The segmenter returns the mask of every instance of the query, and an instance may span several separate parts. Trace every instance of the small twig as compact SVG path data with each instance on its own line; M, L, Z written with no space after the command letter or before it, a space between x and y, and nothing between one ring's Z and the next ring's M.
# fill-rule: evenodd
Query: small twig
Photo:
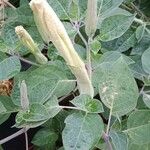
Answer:
M126 5L122 3L121 6L125 9L129 11L132 11L132 9L127 6Z
M113 107L111 107L110 110L109 116L108 123L106 131L106 134L109 135L110 124L111 122L112 111Z
M29 150L28 146L29 148L28 141L28 137L27 130L28 129L24 128L25 138L26 146L26 150Z
M69 95L61 96L63 97L59 98L58 102L60 103L62 101L68 97L72 95L75 97L74 92L76 92L78 88L76 87Z
M0 145L1 145L11 140L24 133L24 129L22 129L13 134L1 140L0 141ZM26 132L28 130L27 128Z
M14 9L16 9L15 5L14 7L10 2L7 1L9 0L3 0L3 2Z
M145 85L143 85L139 93L139 95L142 95L144 91Z
M61 102L69 96L73 94L71 92L69 95L61 96L63 97L59 98L58 102Z
M79 110L86 111L77 107L65 106L60 106L60 108L65 109L66 109Z
M17 56L18 58L24 62L25 62L31 65L38 66L39 68L40 65L36 63L23 58L19 56ZM16 55L15 54L15 56L16 56Z
M143 20L136 18L134 18L134 21L142 25L144 24Z

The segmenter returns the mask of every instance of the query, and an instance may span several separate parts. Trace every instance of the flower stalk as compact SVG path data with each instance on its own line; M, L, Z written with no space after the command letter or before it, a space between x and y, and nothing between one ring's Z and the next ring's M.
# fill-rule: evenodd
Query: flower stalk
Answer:
M18 36L18 37L23 45L29 49L31 53L35 56L36 60L39 64L46 64L48 61L46 57L42 54L37 45L33 40L29 33L21 26L17 26L15 29L15 31Z
M71 41L62 23L56 14L48 3L47 0L31 0L30 5L31 8L33 12L35 21L38 29L44 41L47 43L50 41L52 41L52 42L58 51L60 55L64 58L66 62L77 79L78 86L79 88L80 94L87 94L93 97L94 93L93 87L90 79L89 78L84 62L81 59L75 50Z

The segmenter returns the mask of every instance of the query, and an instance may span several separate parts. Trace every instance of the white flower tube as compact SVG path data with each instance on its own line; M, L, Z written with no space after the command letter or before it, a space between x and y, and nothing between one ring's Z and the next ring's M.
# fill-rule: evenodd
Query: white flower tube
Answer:
M97 0L88 0L87 7L87 13L86 17L85 30L87 35L89 36L94 35L95 32L97 27L97 19L98 21L97 12Z
M26 46L35 57L38 63L42 64L46 64L48 61L46 57L42 54L37 45L33 40L29 33L21 26L17 26L15 29L15 31L23 45Z
M52 42L61 55L65 60L69 66L72 72L75 76L77 79L78 86L79 88L80 94L87 94L93 97L94 93L93 87L90 80L86 70L84 62L81 59L75 50L71 41L62 23L56 14L48 3L47 0L31 0L30 5L31 8L33 12L35 21L38 29L44 41L47 43L50 41L52 41Z

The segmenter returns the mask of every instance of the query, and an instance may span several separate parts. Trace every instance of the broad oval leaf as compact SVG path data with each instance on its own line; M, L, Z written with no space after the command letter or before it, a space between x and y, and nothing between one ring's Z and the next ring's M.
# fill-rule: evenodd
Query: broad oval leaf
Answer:
M49 118L49 114L45 106L41 104L35 103L36 104L32 104L29 108L30 109L25 111L21 111L17 114L16 118L16 122L15 126L21 128L23 127L34 128L41 125L42 124L46 122Z
M37 132L33 138L32 141L33 144L40 147L45 146L46 146L50 147L54 145L58 138L58 136L55 132L50 130L51 129L45 129L47 128L43 129L42 129Z
M120 37L114 40L106 42L102 42L102 51L116 51L123 52L128 50L129 48L134 47L134 46L137 42L135 31L132 29L130 29L126 32Z
M110 109L112 109L112 112L114 116L121 116L126 114L135 108L137 103L138 95L138 88L136 83L133 77L127 64L124 62L122 57L117 60L118 61L110 62L105 62L100 65L95 72L99 78L100 79L96 81L99 81L99 91L102 102Z
M150 143L150 137L149 139L150 131L150 110L138 110L134 112L129 116L127 123L127 127L128 129L124 132L127 132L130 138L130 139L134 144L141 145Z
M128 141L127 136L123 133L114 131L110 131L110 135L112 142L113 145L115 150L128 150Z
M30 103L31 104L36 102L41 103L43 103L49 99L54 94L57 96L63 96L63 94L67 94L73 90L75 86L75 82L71 80L71 81L68 80L66 74L62 69L55 65L49 65L40 67L39 68L32 71L31 69L31 71L19 74L18 77L16 77L17 82L14 84L16 84L12 93L12 99L15 104L20 106L20 99L19 82L22 82L20 81L25 80L27 86L28 92L28 96ZM66 91L65 88L68 87L68 88ZM61 86L62 88L59 87ZM62 85L63 83L63 87Z
M98 38L102 41L110 41L120 37L121 36L128 30L134 19L134 15L128 16L122 14L118 14L118 15L111 16L103 20L100 27L100 35L98 35Z
M67 150L88 150L91 148L93 148L101 137L104 126L102 120L98 114L88 114L80 112L76 112L78 113L74 113L68 116L65 121L66 125L64 129L62 134L64 149Z
M141 56L144 52L145 51L150 48L150 35L144 35L138 44L135 45L132 50L131 55L140 55Z
M20 61L16 56L12 56L12 57L7 58L0 62L0 80L2 80L9 79L13 77L20 72L21 66Z

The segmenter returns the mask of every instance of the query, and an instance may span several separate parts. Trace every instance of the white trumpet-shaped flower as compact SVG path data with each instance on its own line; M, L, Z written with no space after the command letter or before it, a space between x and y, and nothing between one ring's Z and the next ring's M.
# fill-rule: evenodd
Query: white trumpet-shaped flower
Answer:
M27 47L30 51L35 57L38 63L42 64L46 64L48 61L46 57L42 54L37 45L33 40L29 33L21 26L17 26L15 29L15 31L19 38L22 44Z
M51 41L59 52L59 53L65 60L69 66L72 72L75 76L77 79L78 86L79 88L80 94L86 94L91 95L92 98L94 94L94 92L93 87L90 80L86 70L84 62L81 59L75 50L71 41L62 23L54 11L48 3L47 0L31 0L30 5L31 8L33 12L35 21L38 29L44 41L47 43L50 41Z
M97 0L88 0L87 7L87 13L86 17L85 30L87 35L90 36L94 35L95 32L97 27L97 22L98 18L97 13Z

